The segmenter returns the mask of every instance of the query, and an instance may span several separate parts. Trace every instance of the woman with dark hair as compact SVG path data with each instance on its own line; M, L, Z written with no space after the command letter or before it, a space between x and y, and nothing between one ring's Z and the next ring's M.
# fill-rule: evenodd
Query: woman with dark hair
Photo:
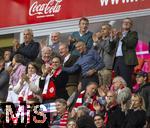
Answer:
M68 118L67 127L68 128L78 128L77 124L75 119L71 118L69 120Z
M96 124L95 126L93 118L88 114L90 114L90 110L86 107L85 106L81 106L77 108L77 115L76 120L77 118L77 124L79 128L96 128Z
M20 79L14 89L15 93L18 94L18 101L20 102L24 102L24 101L28 103L30 100L31 99L36 98L40 100L41 102L41 100L40 96L34 93L34 91L38 92L39 91L35 84L36 81L39 80L40 76L37 74L38 70L38 66L37 68L36 63L32 62L30 62L29 64L28 62L27 68L27 72L26 74L22 74L21 78Z
M25 69L27 68L23 65L23 56L19 54L17 54L13 57L11 66L9 67L10 73L9 88L7 99L7 102L17 103L18 99L18 95L13 91L13 89L17 84L23 73L25 73Z
M94 122L97 128L104 128L104 119L103 115L97 114L95 116L94 114L93 120L94 118Z

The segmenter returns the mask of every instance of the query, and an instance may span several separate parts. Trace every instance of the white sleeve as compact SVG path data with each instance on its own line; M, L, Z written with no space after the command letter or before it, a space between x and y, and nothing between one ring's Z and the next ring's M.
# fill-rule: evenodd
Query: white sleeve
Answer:
M20 79L17 84L18 85L14 86L13 91L17 94L19 94L23 87L24 86L20 84L21 80L22 79ZM23 82L23 84L24 84L24 83Z

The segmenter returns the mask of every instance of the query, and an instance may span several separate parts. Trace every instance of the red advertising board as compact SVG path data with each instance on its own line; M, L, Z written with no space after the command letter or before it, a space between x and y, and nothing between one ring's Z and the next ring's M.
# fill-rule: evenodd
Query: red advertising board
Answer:
M146 9L150 9L150 1L148 0L1 0L0 5L0 28L6 27L19 26L19 25L34 24L39 23L56 21L61 20L65 20L74 18L78 18L84 16L92 16L109 14L113 14L123 12L133 11Z

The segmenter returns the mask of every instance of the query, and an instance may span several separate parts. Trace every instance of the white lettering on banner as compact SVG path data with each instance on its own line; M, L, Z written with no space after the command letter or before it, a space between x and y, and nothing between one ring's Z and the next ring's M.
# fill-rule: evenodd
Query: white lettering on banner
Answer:
M116 5L120 3L124 4L129 3L141 2L145 0L100 0L100 5L103 6L109 6L111 4L112 5Z
M136 52L137 55L140 55L149 54L149 51L139 51L141 52Z
M61 5L59 4L64 0L50 0L46 3L41 3L43 4L38 3L38 1L36 1L30 6L29 10L29 14L30 16L34 16L37 15L37 18L41 18L46 17L54 16L54 14L59 13L61 9Z

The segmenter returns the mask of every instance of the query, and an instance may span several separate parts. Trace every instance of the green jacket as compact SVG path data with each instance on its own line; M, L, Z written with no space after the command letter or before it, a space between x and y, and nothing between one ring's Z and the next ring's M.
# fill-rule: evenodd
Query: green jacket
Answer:
M124 60L126 65L131 65L133 66L138 65L138 62L135 49L138 41L138 36L137 32L133 31L129 31L125 37L121 40L122 42L122 49ZM119 42L119 38L117 38L112 41L110 41L110 45L111 53L115 55L116 55L116 53L118 46Z

